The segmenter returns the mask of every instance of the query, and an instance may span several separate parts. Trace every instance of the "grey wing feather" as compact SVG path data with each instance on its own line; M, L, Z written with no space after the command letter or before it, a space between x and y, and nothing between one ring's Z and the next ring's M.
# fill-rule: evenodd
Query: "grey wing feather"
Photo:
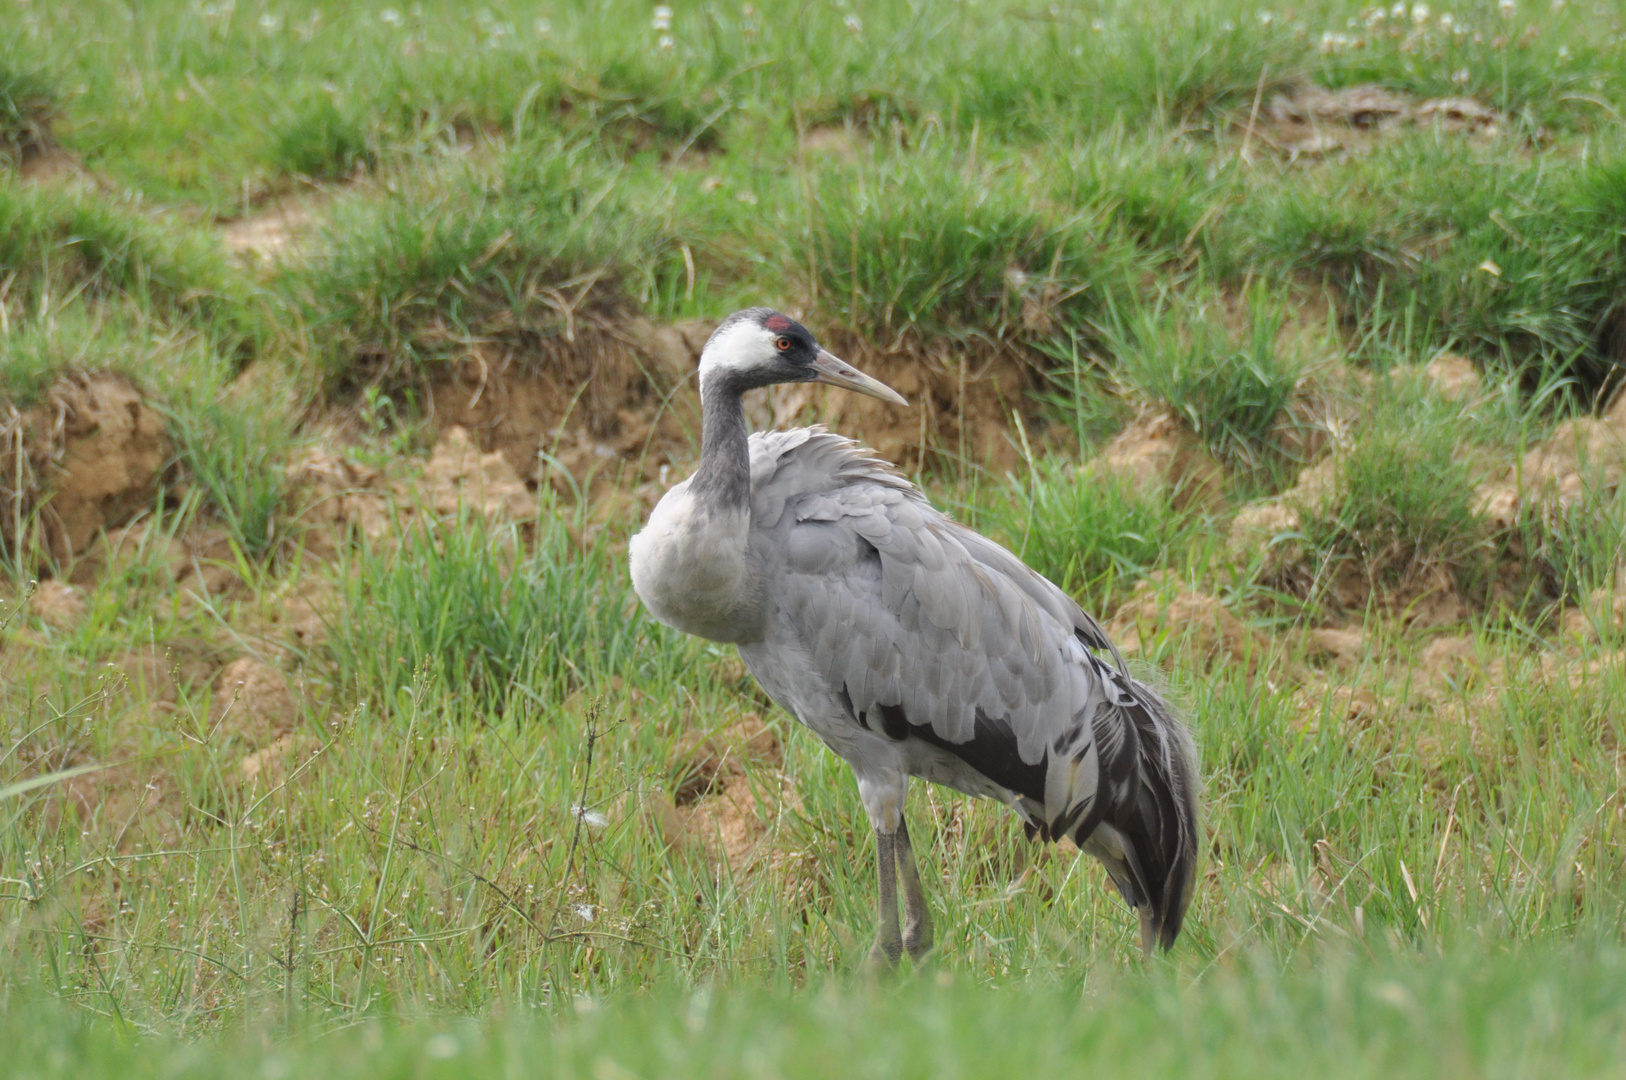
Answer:
M989 768L1022 784L1016 790L1046 826L1086 814L1098 783L1092 717L1110 693L1090 647L1111 649L1100 629L1071 599L999 545L941 516L908 481L848 440L816 430L753 437L753 550L770 566L768 602L791 622L832 694L844 694L856 721L877 728L883 715L906 722L912 732L953 749L1001 756Z

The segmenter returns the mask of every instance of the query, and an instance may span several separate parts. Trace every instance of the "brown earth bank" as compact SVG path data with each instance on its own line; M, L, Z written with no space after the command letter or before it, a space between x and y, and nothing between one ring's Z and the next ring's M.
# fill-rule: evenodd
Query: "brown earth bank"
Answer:
M164 418L126 378L108 373L73 374L56 382L38 405L0 417L0 541L8 552L20 541L36 540L49 556L65 562L86 551L103 531L122 525L150 506L170 460L171 444ZM19 536L35 529L35 537Z

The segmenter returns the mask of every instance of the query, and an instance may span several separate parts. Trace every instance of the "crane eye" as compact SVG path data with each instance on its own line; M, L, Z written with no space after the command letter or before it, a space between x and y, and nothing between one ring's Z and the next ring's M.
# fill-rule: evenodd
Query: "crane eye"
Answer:
M775 346L781 352L790 350L792 346L792 341L787 337L781 336L775 339Z

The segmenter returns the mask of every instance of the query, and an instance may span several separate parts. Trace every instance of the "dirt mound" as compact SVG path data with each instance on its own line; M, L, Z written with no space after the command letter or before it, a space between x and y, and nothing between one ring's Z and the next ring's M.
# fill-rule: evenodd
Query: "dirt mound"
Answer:
M290 779L298 769L316 756L321 750L320 741L308 733L289 733L281 736L265 748L244 756L239 767L242 780L250 786L263 790L272 789Z
M324 192L301 192L272 200L250 213L220 225L220 236L231 253L250 262L270 263L299 252L301 242L317 222L318 212L329 198Z
M1483 396L1482 380L1475 365L1465 357L1449 353L1443 353L1427 364L1414 366L1403 365L1390 369L1389 377L1396 380L1412 379L1424 382L1437 394L1446 400L1468 403L1480 400Z
M1598 417L1581 417L1562 422L1545 442L1527 452L1520 463L1508 467L1502 474L1480 485L1475 492L1475 510L1499 528L1512 528L1528 513L1563 512L1583 504L1589 496L1604 496L1618 488L1626 476L1626 395L1621 395L1607 413Z
M729 784L744 778L748 764L777 769L782 763L782 750L776 732L764 724L759 714L751 713L721 731L707 735L692 733L680 741L675 757L681 764L681 773L673 795L674 802L680 806L692 804L703 796L719 792Z
M52 580L41 582L29 599L29 611L48 627L60 631L70 630L80 622L89 610L82 591L70 584Z
M1505 115L1468 97L1435 98L1418 102L1408 96L1375 84L1363 84L1332 90L1306 83L1272 97L1257 113L1251 106L1233 122L1247 142L1266 145L1294 160L1365 151L1381 139L1409 128L1430 128L1482 139L1496 138L1508 125Z
M294 520L302 531L301 542L314 554L325 558L336 555L339 545L355 534L370 540L384 536L394 521L392 492L382 472L315 445L302 451L287 467L286 472L291 501L300 508Z
M1363 630L1356 628L1320 628L1309 631L1306 642L1310 656L1316 659L1324 659L1341 668L1356 668L1372 657L1372 644Z
M1108 443L1089 465L1121 480L1132 490L1167 489L1177 507L1197 506L1212 509L1223 500L1224 473L1220 465L1195 433L1173 416L1164 412L1149 412L1138 417Z
M171 452L164 417L144 401L135 387L122 377L104 373L65 377L50 388L42 404L0 420L0 539L8 548L27 538L15 536L19 523L26 532L32 514L39 512L39 538L51 556L66 561L86 550L101 531L121 525L150 505Z
M1281 495L1256 502L1242 508L1233 519L1228 538L1228 548L1233 559L1240 565L1251 566L1256 558L1261 560L1262 572L1267 579L1281 581L1302 577L1306 569L1307 553L1298 539L1304 513L1323 506L1335 496L1339 481L1339 464L1336 456L1329 456L1317 464L1301 470L1295 485Z
M181 638L155 644L142 646L120 654L109 663L122 679L122 690L138 700L162 706L174 706L182 694L205 685L218 663L213 646L201 639Z
M424 501L436 514L454 514L465 508L478 512L488 520L522 520L536 516L537 499L521 480L506 457L500 452L481 453L464 428L453 426L443 431L418 486Z
M236 739L251 749L261 748L292 732L298 720L299 706L283 672L260 660L245 657L232 662L217 677L210 715L210 728L218 737Z
M647 806L668 844L678 850L694 852L711 862L741 872L772 861L773 853L766 841L771 826L781 813L799 808L799 799L790 780L779 772L783 754L777 735L753 712L714 734L687 737L679 744L678 760L683 763L673 796L656 795Z
M1251 672L1268 665L1278 651L1266 638L1247 627L1214 597L1176 585L1171 587L1155 577L1139 583L1133 596L1119 608L1106 628L1125 656L1145 656L1162 650L1158 647L1165 644L1201 667L1223 662L1243 662Z
M185 795L173 779L158 766L145 762L128 762L65 780L62 793L83 829L94 834L113 849L127 853L142 847L157 848L172 846L182 834L187 807Z
M1616 570L1612 586L1606 585L1593 591L1581 605L1565 612L1562 619L1562 634L1565 638L1582 643L1594 642L1607 638L1617 638L1626 633L1626 564L1622 564Z
M433 417L442 428L464 427L483 452L500 451L521 480L539 480L543 454L579 481L591 474L626 468L639 480L657 480L662 465L686 455L698 436L698 400L691 377L711 326L695 322L660 328L642 319L581 323L567 335L488 344L464 359L446 366L429 387Z

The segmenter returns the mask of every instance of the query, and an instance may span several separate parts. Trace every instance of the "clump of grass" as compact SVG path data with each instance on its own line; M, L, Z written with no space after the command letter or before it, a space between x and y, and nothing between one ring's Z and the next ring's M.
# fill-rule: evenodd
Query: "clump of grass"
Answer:
M242 552L251 556L266 556L278 541L277 523L288 490L283 458L293 439L292 418L277 410L245 409L241 401L215 397L168 409L169 430L190 479L201 489Z
M821 212L808 228L792 261L810 276L810 291L853 329L887 343L905 338L1047 338L1060 326L1079 326L1107 288L1121 282L1127 261L1123 250L1101 239L1094 218L1042 208L1014 171L955 166L948 154L910 157L861 170L826 173L818 195Z
M57 96L53 86L40 73L19 67L9 60L0 58L0 159L14 166L20 164L25 156L46 146L50 138L50 125L57 109Z
M1360 163L1261 195L1231 221L1232 239L1262 266L1323 280L1336 293L1355 335L1419 353L1449 343L1507 371L1529 371L1534 384L1555 374L1573 373L1596 388L1615 367L1618 297L1626 281L1626 243L1612 226L1626 210L1626 167L1609 154L1577 168L1553 170L1540 163L1511 163L1490 173L1473 153L1418 138L1403 142Z
M606 583L597 571L605 553L577 550L561 514L549 505L538 515L533 545L526 551L517 527L489 527L476 516L464 514L440 521L424 516L401 525L397 541L366 545L340 565L340 602L326 647L338 678L360 696L385 702L420 678L475 696L487 707L499 710L513 695L555 703L572 689L625 668L637 643L640 623L622 590Z
M1118 374L1133 393L1160 404L1189 424L1215 454L1257 465L1299 378L1300 364L1277 344L1285 319L1281 306L1257 288L1248 296L1245 310L1228 319L1220 296L1198 290L1195 296L1166 294L1154 304L1125 319L1114 314L1107 334L1108 348L1117 356ZM1228 322L1243 323L1234 331Z
M1024 480L1011 480L984 518L984 524L1030 565L1066 591L1102 608L1114 597L1127 593L1140 578L1176 559L1197 536L1201 522L1196 512L1175 507L1169 491L1136 489L1116 476L1056 459L1035 460Z
M620 168L583 143L550 142L511 148L490 171L454 167L406 186L402 192L343 212L330 227L325 257L287 270L279 283L303 307L329 377L337 383L405 380L417 365L464 354L475 337L503 337L511 341L563 334L595 314L636 303L652 295L656 270L674 244L655 209L630 197Z
M375 163L376 155L370 146L365 130L352 116L340 110L328 94L316 94L302 104L280 128L271 151L271 165L273 169L314 179L342 178Z
M218 245L195 230L151 218L132 208L90 194L36 187L0 176L0 278L10 278L6 298L25 316L37 313L65 295L93 300L124 300L170 324L202 330L231 347L270 336L269 321L255 303L251 286L232 269Z
M1419 581L1431 571L1441 570L1463 581L1472 581L1487 556L1485 524L1472 508L1475 479L1470 461L1462 454L1456 426L1409 417L1403 407L1389 406L1368 417L1352 447L1339 458L1337 482L1330 498L1301 508L1300 529L1314 558L1324 567L1352 564L1374 583L1397 586Z

